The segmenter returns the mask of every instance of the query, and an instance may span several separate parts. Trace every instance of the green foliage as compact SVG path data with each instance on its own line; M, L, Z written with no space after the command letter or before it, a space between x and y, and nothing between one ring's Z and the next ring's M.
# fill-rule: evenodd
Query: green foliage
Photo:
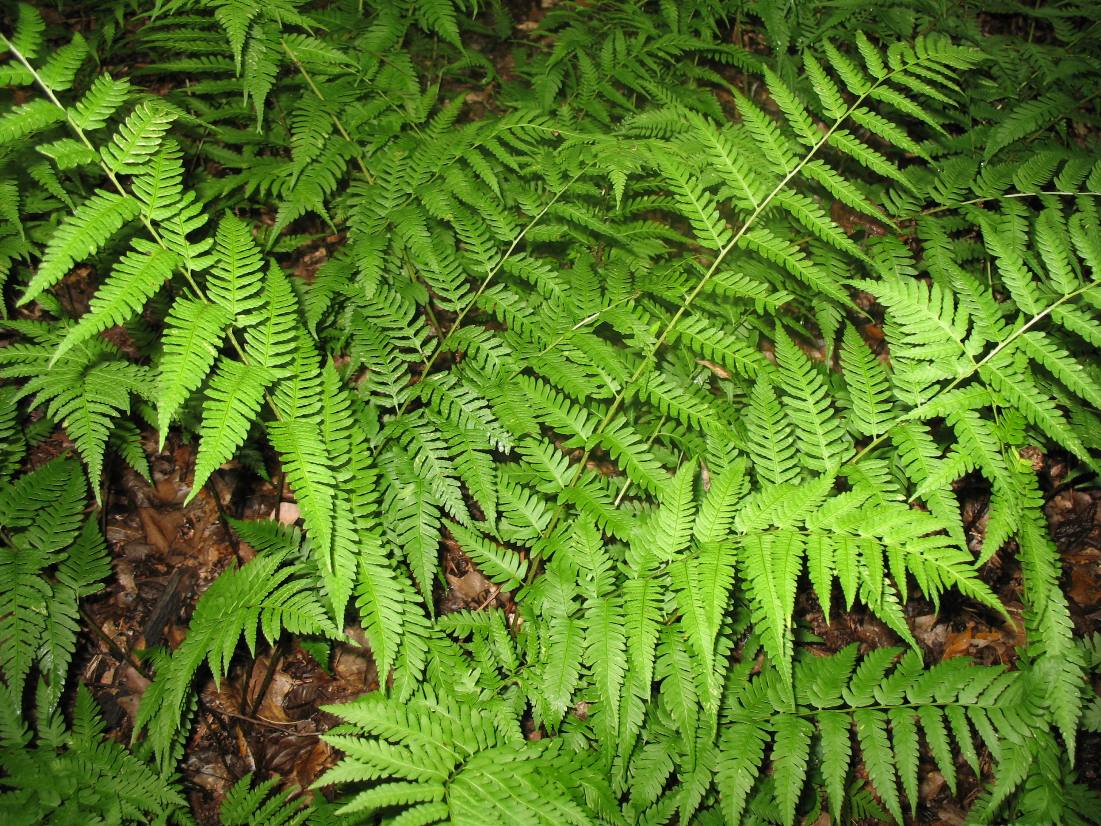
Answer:
M164 776L118 743L104 736L104 723L89 690L81 685L76 695L71 728L67 728L58 710L50 710L39 692L37 730L33 734L17 714L18 702L6 686L0 707L3 718L0 739L0 765L4 766L6 791L0 794L0 810L7 824L148 823L190 823L185 798L171 776Z
M269 641L276 641L284 629L293 633L335 636L336 632L327 619L308 578L297 576L294 567L280 565L282 555L276 552L257 558L240 568L224 574L204 593L191 620L189 636L157 674L157 679L146 693L137 717L137 726L149 726L150 741L163 763L169 754L178 721L184 710L192 679L205 659L216 681L225 674L239 639L243 636L250 651L255 651L258 628Z
M79 600L99 590L110 571L106 547L95 521L83 519L87 487L78 463L70 460L57 459L0 487L0 529L4 540L0 548L0 580L4 585L0 600L0 638L4 643L0 660L0 672L11 697L21 697L29 675L36 672L42 680L41 697L46 703L44 711L53 712L64 690L69 664L76 646Z
M0 667L8 697L4 752L44 761L67 737L57 715L74 649L79 603L109 572L102 540L83 510L89 486L98 498L107 448L142 469L141 427L198 437L192 498L223 465L268 447L305 530L264 522L233 523L258 556L222 574L199 599L184 643L162 657L140 707L134 753L152 752L162 776L113 743L60 774L65 790L117 775L94 794L51 797L32 777L4 768L21 812L94 802L116 821L178 806L161 787L179 759L200 673L222 679L234 657L290 634L342 639L349 624L361 628L381 676L381 690L331 710L346 722L325 737L346 755L318 784L339 787L337 813L246 777L224 800L224 822L334 822L368 816L396 823L794 823L825 810L835 822L913 816L923 754L957 790L957 752L986 786L969 814L974 821L1087 822L1098 808L1075 776L1078 729L1097 727L1097 702L1083 676L1099 658L1074 635L1031 455L1054 450L1088 475L1101 463L1101 375L1089 357L1101 344L1101 165L1095 139L1097 12L1087 3L1026 9L983 3L936 14L928 4L729 2L552 4L532 30L498 2L138 0L115 5L126 32L69 35L24 3L1 41L0 145L0 278L9 343L0 351ZM917 594L939 609L947 594L994 621L1013 621L981 574L995 553L1015 553L1021 567L1026 641L1014 670L922 661L905 604ZM853 610L871 611L903 645L818 656L799 624L807 584L830 622ZM486 604L437 616L443 545L461 552L493 587ZM24 429L31 417L66 433L80 458L30 468ZM961 480L990 494L982 548L968 546L957 493ZM40 685L37 742L20 716L28 684ZM85 309L69 288L78 265L97 289ZM81 691L72 730L97 728ZM56 766L99 737L74 736ZM127 65L127 81L96 69Z
M320 786L333 782L385 780L347 800L340 813L379 812L404 808L403 817L422 823L447 822L475 824L489 817L517 823L592 823L590 801L608 804L612 794L592 762L566 749L562 741L524 742L517 718L497 703L487 707L460 703L448 696L423 691L403 703L373 695L331 709L348 723L332 730L324 738L345 752L346 758L318 781Z
M333 805L308 801L294 795L293 791L277 791L278 777L253 784L253 774L245 775L226 792L219 811L220 821L225 826L249 826L260 823L276 826L301 826L306 823L312 826L324 826L339 822Z

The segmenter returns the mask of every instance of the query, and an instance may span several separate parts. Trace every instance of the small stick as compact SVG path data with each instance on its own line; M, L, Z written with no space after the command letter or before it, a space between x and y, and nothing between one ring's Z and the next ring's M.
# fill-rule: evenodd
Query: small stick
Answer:
M491 594L474 610L480 611L490 604L497 597L501 590L501 586L498 585L493 588Z
M249 707L248 714L251 718L256 715L264 697L274 677L275 669L282 655L283 645L282 640L273 647L270 657L268 666L258 692ZM247 695L247 681L246 683L246 697Z
M113 655L121 662L127 663L146 679L152 681L153 677L131 653L126 651L114 640L105 633L96 621L82 605L78 610L81 617L97 637L107 645Z

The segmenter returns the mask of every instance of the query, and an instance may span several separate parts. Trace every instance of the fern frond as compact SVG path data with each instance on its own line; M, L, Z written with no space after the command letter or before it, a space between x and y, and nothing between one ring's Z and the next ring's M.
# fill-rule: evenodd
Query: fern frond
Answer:
M246 37L251 23L260 11L257 6L238 0L230 0L221 4L214 10L214 17L223 29L230 44L236 66L237 73L240 74L242 69L242 53Z
M105 166L111 173L132 175L142 173L145 161L157 151L165 134L176 115L160 103L144 102L137 105L113 136L111 143L102 147L101 154Z
M0 117L0 146L7 146L26 139L35 134L46 130L65 119L65 113L49 101L37 99L20 106Z
M127 196L97 190L95 194L84 202L54 233L47 246L38 269L19 300L19 304L26 304L60 281L74 264L95 253L129 221L137 216L140 208L138 202Z
M1045 127L1074 108L1074 101L1068 96L1059 92L1051 92L1018 104L1001 121L991 132L986 143L984 157L988 160L1003 149L1023 139Z
M20 2L17 7L17 18L10 42L28 59L36 58L44 40L45 24L41 15L35 8L28 3Z
M294 354L296 342L296 330L298 323L298 302L286 277L275 264L269 267L263 290L263 309L255 315L260 317L245 332L245 353L250 363L278 377L285 371Z
M662 488L667 476L664 470L645 445L642 439L632 428L629 422L620 416L610 422L599 435L600 441L609 451L631 481L650 491L656 491Z
M809 360L787 335L781 330L777 333L776 350L780 380L788 406L786 412L795 430L801 450L800 457L806 469L819 472L835 469L848 455L851 445L835 412L830 408L828 388Z
M742 235L739 241L739 245L756 253L766 260L779 265L816 292L829 297L842 304L848 304L849 300L842 284L805 254L797 245L783 238L766 227L755 227Z
M772 382L765 376L761 374L754 385L747 410L747 447L757 478L766 485L777 485L797 481L801 473L796 455L795 438L788 418L784 414L776 395Z
M492 581L500 585L506 590L515 589L523 581L527 571L528 563L523 557L509 549L499 546L457 523L449 523L447 527L466 554L477 563L482 572Z
M797 580L801 572L804 543L799 535L789 532L743 537L740 542L741 576L752 601L754 621L762 630L762 641L766 651L786 683L791 684L791 663L793 656L793 614Z
M175 253L155 247L145 251L131 250L117 262L110 275L93 298L88 311L67 333L58 345L53 357L55 361L76 345L112 326L120 325L144 308L145 303L168 281L178 261Z
M229 460L244 441L250 427L264 400L264 393L273 378L263 370L250 367L227 357L222 357L207 389L207 400L200 429L200 441L192 487L187 499L189 501L196 496L212 472Z
M896 772L894 754L887 736L887 717L883 712L869 709L860 709L853 714L858 739L869 776L881 798L897 822L901 823L903 819L896 781Z
M157 393L157 421L159 436L159 445L162 450L170 422L185 400L205 379L218 354L225 329L230 320L229 312L219 305L181 297L175 301L165 323L162 355L159 366Z
M93 82L87 93L73 108L70 114L73 124L81 130L89 131L101 128L120 106L126 102L130 92L130 85L127 79L116 80L108 74L100 74Z
M680 211L691 223L697 239L702 246L715 251L721 250L729 244L732 234L719 212L714 196L703 187L686 169L687 164L684 160L670 156L658 155L658 162L662 173L669 181Z
M255 651L258 627L273 644L283 629L296 633L316 634L335 637L337 633L311 590L309 580L293 578L294 568L279 565L283 561L279 555L260 555L239 568L231 568L216 579L199 599L192 617L188 635L157 674L153 684L142 700L135 723L137 730L145 729L159 761L168 760L170 746L195 674L205 660L217 682L224 676L239 639L243 636L250 651Z
M471 522L469 511L463 498L457 471L449 454L448 446L431 426L422 420L416 421L399 419L394 422L394 431L398 437L399 443L408 455L417 476L426 483L434 498L455 519L465 525Z
M693 537L699 545L722 542L726 538L732 526L734 514L749 485L744 460L739 459L732 462L718 474L711 477L707 493L698 509L693 527Z
M752 378L767 369L768 363L764 355L747 342L711 324L702 316L688 317L678 325L671 335L671 339L682 342L705 358L714 360L724 367L740 375Z
M145 394L148 390L149 378L143 368L122 361L106 361L88 369L86 364L80 364L80 354L74 360L75 364L71 366L59 360L57 372L50 375L50 394L55 393L48 404L47 411L52 418L63 423L88 469L89 478L98 482L102 470L104 450L115 418L129 411L131 393ZM78 345L69 352L79 350L82 345ZM98 495L98 485L93 485L94 489Z
M76 692L71 729L66 729L62 718L39 704L36 736L33 742L29 731L17 742L7 740L0 747L0 758L7 768L6 785L11 790L0 796L0 808L14 822L23 822L25 814L62 822L106 822L112 819L148 820L155 818L187 819L187 808L183 794L170 776L161 774L121 745L103 736L104 722L87 688L81 684Z
M729 544L716 543L700 547L692 559L680 560L671 567L671 581L677 593L677 605L680 610L682 626L699 664L698 668L706 692L702 702L706 710L717 710L722 690L723 672L717 660L715 648L721 622L728 609L727 601L733 583L735 567L735 549Z
M818 717L823 755L823 770L831 815L839 820L843 801L845 796L845 780L848 774L852 754L851 739L851 730L852 722L848 714L833 712L827 712Z
M308 419L285 419L267 424L267 433L282 462L284 473L301 511L311 541L321 558L328 558L332 551L333 533L333 498L336 481L333 475L325 446L316 423ZM198 460L196 474L198 478Z
M659 626L662 615L662 584L658 579L647 577L635 577L626 581L623 586L625 618L625 629L627 636L627 648L631 667L637 672L642 683L648 687L654 671L655 655Z
M1009 403L1019 411L1029 422L1037 427L1048 437L1088 463L1093 463L1089 452L1071 428L1069 423L1056 405L1055 401L1036 384L1024 369L1026 365L1013 358L1014 354L1004 351L996 357L988 360L980 368L980 375L988 379L993 387L1006 397Z
M672 479L667 480L662 487L659 497L661 507L638 530L632 544L639 546L638 559L645 560L670 561L688 545L691 539L696 508L693 492L693 483L695 476L695 467L691 463L683 466Z
M717 170L726 186L729 194L742 209L752 210L759 206L764 197L765 189L757 174L745 160L729 139L727 135L701 116L690 114L689 118L694 128L694 134L706 149L708 159L712 167Z
M927 288L920 280L893 278L861 285L887 307L893 325L886 329L896 364L906 359L911 359L935 363L934 378L962 376L969 369L972 344L968 339L969 315L962 305L957 307L953 293L934 283ZM917 397L921 401L928 391L922 391ZM901 368L896 366L896 376Z
M272 793L279 780L276 776L253 786L253 775L249 773L242 777L227 791L222 801L219 812L221 822L227 826L247 826L254 823L262 822L278 826L298 826L306 821L309 814L308 807L300 800L292 800L293 792Z
M805 780L808 767L808 759L813 726L809 722L794 715L784 715L777 724L775 735L774 774L776 782L776 794L781 816L786 826L791 826L795 821L796 808Z
M882 364L868 349L854 328L846 325L841 352L841 365L849 391L851 408L851 425L861 435L874 437L886 432L892 423L891 398L888 376Z
M211 299L226 309L232 318L242 321L262 305L263 263L260 251L253 240L247 224L234 216L227 214L219 223L215 238L215 260L208 277L207 288Z

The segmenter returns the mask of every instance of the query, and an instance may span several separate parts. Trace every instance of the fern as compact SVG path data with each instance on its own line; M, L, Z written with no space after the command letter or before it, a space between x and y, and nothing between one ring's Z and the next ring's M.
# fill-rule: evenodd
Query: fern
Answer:
M103 127L107 121L128 99L131 86L127 80L116 80L106 73L97 77L82 99L74 105L73 122L74 126L86 132ZM56 84L50 84L54 89L58 88Z
M420 822L431 823L444 819L472 823L484 815L487 807L503 816L534 822L546 821L583 823L590 816L582 792L600 794L600 778L584 764L551 742L547 747L525 746L521 740L498 731L488 709L456 705L453 699L426 693L401 706L377 697L334 708L349 724L325 736L349 755L323 778L322 782L384 776L395 779L353 797L344 807L345 812L385 811L395 806L408 806ZM508 797L508 808L502 808L501 793Z
M11 348L0 355L0 364L7 364L0 372L2 377L31 377L18 392L20 397L33 394L32 405L43 405L51 419L64 425L86 465L97 495L105 448L115 420L129 411L132 395L144 395L148 389L147 369L119 359L119 352L105 342L92 340L72 348L57 360L53 358L59 335L47 334L40 343Z
M828 390L805 357L782 331L777 338L777 353L781 385L786 392L787 412L795 431L802 461L808 470L817 472L828 471L836 467L847 457L848 445L840 425L828 408Z
M283 628L296 633L338 636L310 588L308 579L294 578L294 568L280 567L281 557L278 553L258 557L242 567L220 577L202 596L192 617L189 636L172 656L144 697L136 719L138 728L146 728L157 757L163 763L168 761L172 741L196 672L206 662L217 682L224 676L239 639L243 636L249 649L255 651L258 628L269 641L276 640Z
M138 821L156 818L182 823L188 821L185 798L171 775L164 775L103 734L105 726L89 690L81 684L77 692L71 728L66 729L59 713L39 705L37 740L14 713L10 692L5 696L3 730L0 751L6 771L5 784L10 790L0 794L0 809L6 821L15 824L42 822L43 817L52 822L88 822L96 820Z
M44 696L51 711L61 697L76 642L78 600L99 589L99 582L108 574L103 540L93 522L80 529L85 489L78 466L71 462L56 460L0 490L0 522L6 533L0 576L6 585L0 612L0 635L5 643L0 665L7 688L19 697L33 666L37 665L43 681ZM60 581L51 583L48 573L55 568Z
M119 325L128 320L161 288L171 275L177 260L174 253L155 248L151 251L130 253L119 260L111 276L97 293L87 313L67 333L58 345L53 359L59 358L74 346L109 327Z
M215 361L225 329L230 320L228 312L219 305L182 298L175 301L167 319L163 345L163 354L159 367L157 395L158 413L158 430L162 448L171 421L183 403L199 386Z
M113 174L136 174L143 171L145 162L155 153L174 118L170 111L154 103L142 103L137 106L124 122L114 136L112 142L102 148L101 153L106 169Z
M247 366L239 361L222 357L207 390L209 400L206 406L200 431L201 437L190 498L195 496L213 471L229 460L244 441L251 423L264 400L264 392L271 379L265 371Z
M881 16L849 4L550 4L534 30L515 26L506 3L132 2L126 38L105 9L73 36L21 4L0 65L0 82L14 90L0 110L0 282L11 286L0 371L1 671L15 711L1 722L13 755L68 754L57 706L69 681L81 601L109 574L77 462L62 460L34 471L36 441L61 427L99 497L108 448L147 474L143 427L156 423L161 447L174 426L198 443L191 499L226 462L271 473L299 504L301 526L234 522L258 556L209 585L177 650L153 656L133 751L97 750L89 783L151 747L166 777L183 752L200 671L222 680L233 658L292 635L366 638L381 689L332 710L346 721L325 736L344 756L318 786L342 785L333 808L248 777L226 796L223 820L299 823L373 817L391 822L784 823L918 817L920 763L928 755L954 791L960 753L983 785L970 819L1076 823L1091 802L1074 774L1079 730L1096 716L1038 489L1025 455L1060 450L1081 479L1098 468L1098 212L1101 172L1090 142L1096 36L1085 4L1003 10L985 2L944 15L907 1ZM1020 562L1025 640L1012 669L921 661L909 618L914 598L1007 615L980 567L994 556ZM801 630L805 582L830 622L851 611L871 611L904 646L819 655ZM11 808L26 819L105 799L65 769L62 799L20 774ZM492 583L488 604L446 613L441 544ZM963 525L960 489L990 501L981 544ZM40 685L37 741L25 730L24 688ZM141 819L149 810L126 796L103 820ZM145 774L139 786L166 812L180 808ZM123 81L90 64L88 55L128 70Z
M227 792L222 801L219 813L221 822L227 826L244 826L259 822L270 823L274 826L299 826L303 824L321 824L334 821L330 814L332 807L309 803L301 799L294 799L291 792L279 792L274 790L279 778L274 778L253 784L254 777L250 772L239 779Z
M892 423L890 389L886 371L868 350L852 327L847 326L841 351L842 368L848 385L851 399L852 417L851 427L855 427L860 435L876 437L888 431Z
M233 216L227 214L219 223L215 241L215 262L210 274L208 288L211 299L226 309L233 318L239 319L261 306L260 292L262 285L262 258L246 224Z
M308 420L286 419L269 425L268 432L274 446L281 456L286 477L301 509L307 529L320 554L325 557L331 552L333 511L331 500L335 483L322 440L315 424Z
M27 303L62 279L74 263L96 252L101 247L130 220L137 216L140 206L129 197L100 190L85 202L58 228L44 254L38 270L20 299L21 303Z

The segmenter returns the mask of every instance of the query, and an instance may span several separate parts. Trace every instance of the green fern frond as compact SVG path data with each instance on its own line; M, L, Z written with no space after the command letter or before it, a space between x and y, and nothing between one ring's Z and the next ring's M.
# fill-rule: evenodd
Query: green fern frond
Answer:
M600 441L620 465L627 477L647 490L656 491L662 488L667 477L665 471L646 447L642 439L631 427L628 421L620 417L610 422L600 435Z
M245 353L250 363L278 377L286 369L294 354L298 321L298 303L289 282L277 266L271 265L264 284L263 299L263 310L257 314L261 317L245 331Z
M970 820L1085 821L1090 802L1073 771L1078 731L1097 724L1037 481L1024 456L1058 446L1081 471L1099 464L1101 377L1088 357L1101 343L1098 288L1101 166L1079 138L1095 88L1084 57L1097 39L1074 7L1011 9L1002 33L969 47L988 2L949 17L748 3L730 40L731 10L713 2L550 4L534 30L514 27L501 3L329 3L157 0L124 38L115 19L92 12L85 35L68 36L22 5L0 74L9 98L0 107L0 278L21 300L0 355L0 748L6 772L0 819L69 822L187 820L173 788L134 756L152 751L166 777L184 755L201 670L219 680L257 641L360 629L378 671L379 689L332 711L345 722L322 736L344 756L318 780L332 806L247 778L226 796L223 820L324 823L342 816L397 824L763 822L902 820L916 812L924 753L954 790L962 756L981 784ZM80 689L70 731L60 711L80 627L80 603L111 572L104 542L85 513L88 483L72 459L32 471L39 441L62 427L100 494L106 449L148 474L143 422L156 421L162 445L173 423L198 442L192 498L224 462L284 478L303 523L231 523L257 556L208 587L176 652L152 652L133 754L109 741ZM924 667L909 617L915 591L937 611L962 597L1005 616L982 563L1017 549L1026 640L1008 669L951 660ZM823 653L801 643L807 583L828 622L859 604L909 647ZM989 518L964 530L961 487L989 502ZM85 59L92 50L132 69L119 81ZM84 269L103 283L85 311Z
M1057 92L1040 95L1032 100L1022 102L1016 105L991 133L986 144L984 157L988 160L1000 151L1047 126L1073 109L1074 101L1067 95Z
M100 152L105 166L111 173L132 175L142 173L144 162L157 151L175 116L170 110L157 103L143 102L134 108L115 134L111 143L104 146Z
M37 271L19 300L19 304L26 304L60 281L74 264L93 254L99 249L127 223L138 215L140 204L126 196L97 190L95 194L83 203L57 230L50 239Z
M231 47L238 75L242 69L242 53L245 41L250 25L260 10L257 6L236 0L229 0L218 5L214 12L214 17L224 30Z
M698 316L688 318L681 322L673 332L671 338L682 342L705 358L714 360L727 369L735 372L740 375L753 378L766 369L767 361L763 354L746 341L723 330L709 323L705 317Z
M763 375L758 377L751 393L747 414L747 441L746 448L752 460L755 474L763 484L776 485L797 481L801 473L796 454L795 436L788 418L784 414L771 381Z
M301 511L311 541L322 558L328 558L332 551L333 533L333 499L335 483L327 451L316 423L308 419L284 419L267 425L267 433L282 462L284 473ZM235 396L235 405L240 397L238 392ZM196 474L198 478L198 460Z
M255 651L258 627L269 641L275 643L283 629L295 633L315 634L336 637L337 633L310 587L310 579L294 579L294 568L281 565L281 555L261 555L239 568L231 568L212 583L197 603L186 639L159 670L153 684L142 700L135 723L137 730L145 730L159 761L167 762L176 727L184 710L193 677L205 660L217 682L224 676L239 640L243 636L250 651Z
M740 543L741 576L753 604L754 621L762 630L762 643L787 684L791 683L790 665L793 655L793 627L792 620L797 580L801 571L804 542L797 534L786 532L781 534L768 534L743 538Z
M523 581L527 571L528 563L523 557L511 550L497 545L456 523L449 523L446 527L453 535L461 548L479 567L490 580L502 586L503 590L513 590Z
M260 822L269 823L273 826L298 826L306 821L309 815L309 806L303 805L303 801L292 799L293 792L274 792L279 779L275 777L253 785L253 775L249 773L240 778L225 794L219 810L221 822L227 826L245 826Z
M733 584L735 568L735 551L731 545L716 543L700 547L691 559L680 560L671 567L671 581L677 593L677 604L681 614L681 624L699 664L704 690L703 705L706 710L717 710L722 690L722 670L717 663L716 642L722 620L727 612L729 594Z
M734 515L739 503L749 486L745 461L738 458L716 475L711 476L706 494L697 511L693 531L694 540L701 546L711 543L717 543L725 540L731 529Z
M762 227L755 227L742 235L738 244L756 253L766 260L781 266L792 275L820 294L829 297L842 304L849 304L849 299L842 285L804 253L797 245L781 237L768 228Z
M20 2L17 7L17 18L10 42L22 54L29 59L36 58L44 40L43 35L45 24L41 15L35 8L28 3Z
M205 379L218 354L225 329L231 319L227 310L218 305L181 297L175 301L166 320L162 356L159 366L157 393L159 446L163 448L169 424L183 403Z
M200 430L200 440L191 492L187 496L188 502L196 496L212 472L229 460L244 441L250 427L264 400L265 390L273 379L266 372L222 356L207 389L207 401Z
M21 696L25 682L35 667L43 680L39 690L51 712L61 698L76 645L78 629L77 606L80 599L99 590L101 581L110 573L104 542L94 521L82 520L87 488L78 464L69 460L57 459L0 488L0 525L5 530L0 552L0 581L6 585L0 598L0 636L5 640L0 666L7 687Z
M108 74L102 74L95 79L86 94L73 108L71 115L73 125L86 132L103 127L109 118L125 103L130 93L130 85L127 79L116 80Z
M0 757L7 769L6 786L12 790L0 795L0 810L14 823L29 822L25 815L66 823L107 821L111 819L147 820L154 818L186 820L187 814L186 800L173 778L157 771L119 744L103 736L104 723L88 689L81 684L76 693L71 729L66 729L59 715L49 718L45 708L39 708L36 739L28 731L16 741L6 740L0 747Z
M667 156L659 155L657 160L663 175L669 180L679 210L691 223L697 239L702 246L715 251L721 250L729 244L732 234L719 212L715 197L685 172L685 160Z
M861 435L874 437L886 433L893 421L891 398L888 376L882 364L868 349L854 328L846 326L841 351L841 365L849 391L851 408L851 418L849 424Z
M902 823L901 806L896 784L895 751L887 737L887 715L880 711L868 709L860 709L853 714L857 737L869 776L880 797L897 822Z
M52 361L58 359L74 346L110 327L122 324L143 308L145 304L169 279L178 261L177 255L169 251L154 247L150 249L130 251L117 262L110 275L93 298L88 311L67 333L58 345Z
M778 330L776 346L780 385L785 392L785 400L788 404L786 411L796 433L802 462L808 470L819 472L835 469L848 455L851 445L835 412L830 409L828 388L807 357L782 330Z
M208 278L207 287L211 300L225 308L233 319L242 320L262 306L263 262L260 251L253 240L247 224L234 216L226 214L219 223L215 239L214 255L215 259Z

